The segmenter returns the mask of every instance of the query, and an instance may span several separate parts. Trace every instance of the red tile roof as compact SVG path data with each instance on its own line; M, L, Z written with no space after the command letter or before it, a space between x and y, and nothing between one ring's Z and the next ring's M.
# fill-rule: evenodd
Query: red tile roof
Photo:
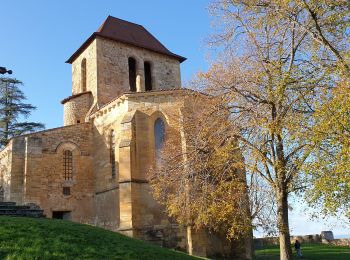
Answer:
M93 33L82 45L66 62L71 64L75 59L96 37L100 37L124 43L132 45L138 47L150 50L155 52L173 57L177 59L181 62L185 61L187 59L171 52L162 44L149 32L142 26L140 25L123 20L110 16L107 17L107 18L96 32Z

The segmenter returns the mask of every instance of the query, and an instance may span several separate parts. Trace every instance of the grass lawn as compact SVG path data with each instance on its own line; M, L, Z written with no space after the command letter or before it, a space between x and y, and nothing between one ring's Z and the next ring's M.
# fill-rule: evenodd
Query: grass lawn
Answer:
M304 260L350 260L350 247L344 247L328 245L320 244L302 244L302 247L301 247ZM279 246L271 246L262 249L256 250L256 260L279 260ZM293 247L293 253L296 259L298 259L295 251Z
M0 259L102 259L186 259L198 259L187 255L183 253L158 247L142 241L137 240L109 231L103 229L62 220L46 219L37 219L17 217L6 217L0 216Z

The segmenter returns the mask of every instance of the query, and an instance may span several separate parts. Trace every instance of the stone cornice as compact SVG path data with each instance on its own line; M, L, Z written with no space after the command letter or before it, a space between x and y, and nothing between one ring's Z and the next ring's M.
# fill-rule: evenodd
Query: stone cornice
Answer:
M81 96L87 94L92 94L92 93L91 91L87 91L85 92L79 93L68 97L62 100L61 103L62 104L64 104L69 101L73 99Z
M115 99L104 105L95 112L90 115L90 118L93 118L101 116L107 113L113 109L120 106L122 104L127 100L135 98L144 97L166 96L172 96L176 95L179 96L183 96L191 94L195 94L207 96L206 94L193 90L185 88L174 88L174 89L152 90L154 91L132 92L126 92L124 93L120 96Z

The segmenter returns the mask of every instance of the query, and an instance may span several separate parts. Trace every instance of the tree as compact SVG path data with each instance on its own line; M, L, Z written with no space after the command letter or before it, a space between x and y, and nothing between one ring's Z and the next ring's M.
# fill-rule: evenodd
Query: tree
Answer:
M28 117L33 110L36 109L33 105L24 103L23 102L26 98L20 88L18 87L22 85L22 82L18 80L10 78L0 78L0 148L6 145L11 138L22 134L32 132L44 128L44 125L40 123L30 122L19 122L21 116Z
M288 211L288 198L291 193L305 188L306 176L302 172L306 162L313 159L313 152L318 150L315 141L311 138L315 121L314 113L317 107L331 100L332 91L339 83L338 75L345 75L347 70L346 60L342 54L346 53L344 33L346 32L342 26L348 22L346 17L348 8L345 2L341 4L327 5L331 1L245 1L224 0L213 3L211 11L218 18L219 32L210 41L225 47L208 72L201 75L203 86L217 96L222 96L231 107L231 117L237 130L235 132L244 152L247 171L252 174L257 174L267 182L274 191L277 208L277 218L280 241L281 259L292 259L292 252L290 242ZM331 27L340 28L338 33Z
M203 95L190 95L190 101L185 109L181 110L179 123L171 129L167 129L166 140L160 157L155 165L149 172L150 183L156 200L164 205L169 215L179 223L187 227L189 253L192 254L192 229L207 229L224 234L230 239L242 239L242 237L251 237L251 222L248 204L246 183L244 172L244 164L236 140L229 130L231 127L228 118L227 110L214 99ZM247 257L251 259L251 248L246 248Z
M304 169L311 181L310 185L305 195L310 205L324 213L323 215L336 214L340 211L350 214L349 140L350 123L349 119L350 109L350 84L350 63L349 59L350 53L349 39L350 21L350 2L346 0L333 1L329 0L298 0L276 1L256 1L241 1L246 8L255 8L259 6L265 10L273 13L275 20L284 20L289 22L289 26L297 28L302 31L308 36L305 40L310 46L308 52L312 57L311 62L322 66L325 74L332 75L334 90L317 105L314 117L314 123L311 136L306 136L317 148L311 154L313 160L309 160Z
M350 93L348 83L342 86L340 85L334 89L332 99L317 110L315 115L316 123L313 129L313 133L312 139L319 148L314 154L315 160L310 161L306 166L305 169L309 176L312 184L306 193L306 201L318 211L322 212L324 216L335 215L339 213L344 213L350 218Z
M245 1L240 1L245 7L250 9L259 7L274 14L274 20L278 20L282 19L288 22L291 27L297 28L305 33L309 38L307 40L310 44L314 61L323 64L325 69L332 69L331 73L349 79L350 75L350 66L349 61L350 49L348 43L349 39L350 17L350 3L346 0L340 0L336 1L330 0L287 0L283 1L269 0L247 0ZM227 2L237 2L235 1L224 1Z
M314 62L322 64L326 72L332 74L335 79L335 88L332 92L329 100L320 104L316 110L315 121L310 138L318 149L311 155L315 158L306 165L305 170L310 175L311 185L306 193L306 199L311 206L327 215L336 214L340 211L350 215L350 183L349 136L350 122L349 118L350 112L350 92L349 88L350 76L350 64L349 60L350 50L349 44L350 16L350 1L310 0L280 2L272 1L265 1L266 8L275 10L277 20L280 16L288 20L291 25L299 27L310 36L310 43L313 47L313 54ZM295 19L296 13L303 14L303 23Z

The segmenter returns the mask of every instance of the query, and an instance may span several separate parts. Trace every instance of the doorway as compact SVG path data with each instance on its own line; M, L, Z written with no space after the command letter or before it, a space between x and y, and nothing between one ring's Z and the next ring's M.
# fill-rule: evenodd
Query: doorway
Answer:
M52 214L52 218L56 219L71 220L71 211L53 211Z

